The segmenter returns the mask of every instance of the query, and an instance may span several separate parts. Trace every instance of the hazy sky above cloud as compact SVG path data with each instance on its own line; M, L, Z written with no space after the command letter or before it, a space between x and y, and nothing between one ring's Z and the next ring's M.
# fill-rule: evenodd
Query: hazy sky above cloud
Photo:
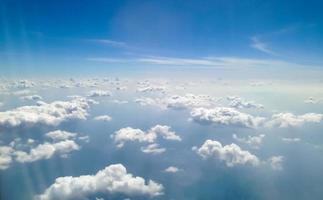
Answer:
M323 61L321 57L323 41L322 36L323 25L320 1L218 1L196 1L192 0L160 1L143 0L139 2L129 0L113 1L84 1L76 3L69 1L9 1L5 0L0 3L1 14L0 39L0 72L5 75L16 76L23 74L31 76L70 75L135 74L144 75L148 69L158 75L161 71L171 71L179 74L183 71L192 76L191 68L202 71L204 75L228 76L236 79L246 77L252 78L259 77L286 79L292 79L300 76L308 78L320 79ZM241 77L234 76L237 72Z

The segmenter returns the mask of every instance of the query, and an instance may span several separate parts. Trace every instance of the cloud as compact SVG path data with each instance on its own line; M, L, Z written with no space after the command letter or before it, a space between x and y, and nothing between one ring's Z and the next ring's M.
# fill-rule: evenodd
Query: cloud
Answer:
M23 96L19 98L22 100L34 100L35 101L42 100L42 97L38 95L29 95L27 96Z
M112 120L112 118L108 115L103 115L99 116L96 116L94 119L94 120L108 122Z
M141 177L136 177L131 174L127 172L126 168L121 164L117 164L113 165L110 165L93 175L84 175L77 177L72 177L70 176L57 178L54 183L45 190L44 193L36 196L36 199L41 200L68 199L86 199L86 197L100 193L107 194L123 194L130 197L135 196L146 196L153 197L158 196L163 194L163 185L162 185L151 180L146 181Z
M88 97L102 97L111 96L111 92L109 91L97 90L93 90L89 93Z
M239 97L233 96L229 96L231 97L227 97L227 99L230 103L229 104L230 107L239 108L256 108L258 109L263 108L265 107L261 104L258 104L252 101L246 101Z
M298 127L302 125L307 122L318 123L322 121L323 119L323 114L309 113L308 113L301 115L295 115L291 113L279 113L273 115L271 120L266 123L266 126L269 127L277 127L281 128L292 127Z
M277 55L277 53L276 53L269 48L267 44L263 42L257 37L253 37L251 38L252 44L250 46L255 49L267 54L273 55Z
M214 158L224 162L228 167L232 167L238 165L242 165L249 164L253 166L258 166L260 163L259 159L254 155L247 151L243 150L237 145L233 143L229 145L222 146L222 145L219 141L206 140L203 145L199 148L193 146L193 150L200 156L204 159L207 159Z
M149 144L149 145L145 147L141 147L141 151L144 153L149 154L160 154L165 152L167 150L164 148L159 147L159 144L153 143L154 144Z
M268 162L272 168L272 169L277 170L283 170L283 166L282 164L284 160L284 157L282 156L273 156L269 158L268 161Z
M58 126L61 122L73 119L86 119L88 112L89 104L87 100L83 99L75 99L71 101L57 101L50 103L40 102L35 106L25 106L16 108L8 111L0 112L0 128L12 127L23 126L34 126L40 124L54 126Z
M70 139L74 139L76 137L77 133L73 133L65 131L59 130L54 130L56 131L52 131L45 134L46 137L50 138L54 141L60 141Z
M296 143L301 141L301 139L299 138L282 138L282 141L286 143Z
M164 170L164 172L169 173L176 173L180 171L180 169L174 166L170 166Z
M180 95L173 95L168 97L162 98L155 98L155 99L147 97L148 98L139 98L134 101L140 104L140 105L147 106L147 105L160 107L162 109L175 109L173 110L190 109L196 107L209 107L216 104L218 100L208 95L196 95L188 93L182 96Z
M111 137L112 137L119 148L123 147L126 142L131 141L133 142L136 141L140 143L155 143L156 140L158 136L160 136L166 140L170 140L181 141L181 139L175 132L171 131L169 126L157 125L147 130L149 131L145 132L140 129L136 129L129 127L123 128L115 132ZM152 149L152 147L156 148L156 146L150 146ZM143 148L146 149L148 148Z
M258 149L262 143L265 136L266 135L262 134L258 136L249 136L246 138L241 137L241 138L239 137L235 134L233 134L233 139L234 139L239 142L242 143L250 145L253 148Z
M250 128L255 128L263 124L265 120L265 118L259 117L255 117L251 115L237 111L236 109L228 107L216 107L211 109L205 108L196 108L192 110L190 114L192 120L203 125L205 124L208 125L229 125L245 127Z
M12 147L8 146L0 146L0 170L3 170L8 168L12 162L12 154L14 150Z
M14 152L15 157L16 155L15 161L23 163L28 162L32 162L43 159L47 159L51 158L54 154L59 154L64 156L71 152L72 151L79 150L80 148L81 147L72 140L65 140L55 143L47 143L41 144L31 149L29 153L27 153L23 151L18 151Z
M105 45L121 48L125 48L129 46L124 42L117 41L105 39L92 39L87 41L97 42L96 43Z

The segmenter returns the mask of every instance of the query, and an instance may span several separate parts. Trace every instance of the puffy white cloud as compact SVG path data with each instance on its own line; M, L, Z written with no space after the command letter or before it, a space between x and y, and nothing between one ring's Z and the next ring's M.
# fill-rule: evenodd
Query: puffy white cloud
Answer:
M249 152L241 149L239 146L233 143L229 145L222 146L222 145L219 141L206 140L203 145L199 148L193 146L193 150L200 156L204 159L214 158L224 162L228 167L232 167L236 165L240 165L249 164L253 166L257 166L261 163L257 157Z
M228 98L226 99L230 101L229 105L230 107L239 108L263 108L265 107L261 104L258 104L252 101L246 101L242 99L239 97L233 96L229 96L231 97L226 97Z
M111 92L109 91L97 90L93 90L89 93L88 97L100 97L111 96Z
M301 115L295 115L291 113L279 113L273 115L271 120L266 123L267 126L270 127L278 127L282 128L291 127L297 127L302 125L307 122L319 123L320 122L323 120L323 114L309 113L308 113Z
M164 172L169 173L178 173L176 172L180 171L180 169L174 166L170 166L164 170Z
M29 95L27 96L23 96L19 98L22 100L34 100L35 101L42 100L42 97L38 95Z
M0 170L3 170L8 168L12 162L12 154L14 150L12 147L8 146L0 146Z
M108 122L112 120L112 118L108 115L100 115L102 116L97 116L93 119L99 121L103 121Z
M145 86L137 88L137 91L140 92L157 92L155 91L160 92L165 92L166 90L165 86L151 85L147 85L149 86Z
M211 109L205 108L196 108L191 111L190 116L191 114L191 119L196 122L201 124L218 125L230 125L246 127L251 128L255 128L263 124L265 120L265 118L261 117L255 117L246 113L244 113L240 112L233 108L227 107L216 107Z
M172 140L181 141L181 139L175 132L171 131L169 126L157 125L150 129L146 132L145 132L140 129L136 129L129 127L123 128L117 131L111 136L114 140L118 147L120 148L124 146L125 142L130 141L136 141L142 143L154 143L156 140L158 136L160 136L165 139L168 140ZM157 146L150 146L150 149L154 147L155 150ZM143 149L150 150L147 147Z
M72 177L70 176L57 178L53 184L44 191L44 193L36 196L36 199L40 200L73 199L86 199L87 196L94 195L98 193L111 194L123 194L131 197L134 196L146 196L153 197L158 196L163 194L163 185L162 185L151 180L146 181L141 177L136 177L131 174L127 172L126 168L121 164L116 164L108 166L102 170L93 175L85 175L77 177Z
M239 142L244 143L249 145L253 148L258 149L259 147L262 143L265 136L264 134L260 134L259 136L250 136L250 134L247 138L239 137L235 134L233 134L233 139L234 139Z
M284 157L282 156L273 156L269 158L268 161L268 162L272 168L272 169L277 170L281 170L283 169L283 165L282 164L284 160Z
M46 137L50 138L55 141L60 141L69 139L74 138L75 138L77 134L75 133L73 133L65 131L59 130L54 130L56 131L52 131L45 134Z
M52 157L55 153L65 156L67 154L72 151L79 150L80 148L81 147L72 140L65 140L55 143L47 143L41 144L31 149L29 153L27 153L23 151L15 151L14 154L16 156L15 161L23 163L28 162L32 162L43 159L48 159Z
M40 102L35 106L25 106L16 108L8 111L0 112L0 128L5 127L28 126L32 126L40 124L55 126L59 125L61 122L72 119L86 119L87 115L88 115L87 111L89 107L87 100L83 99L75 99L71 101L57 101L50 103Z
M152 144L147 145L149 146L141 147L141 151L144 153L149 154L160 154L165 152L166 150L165 148L161 148L159 145L159 144L154 143Z

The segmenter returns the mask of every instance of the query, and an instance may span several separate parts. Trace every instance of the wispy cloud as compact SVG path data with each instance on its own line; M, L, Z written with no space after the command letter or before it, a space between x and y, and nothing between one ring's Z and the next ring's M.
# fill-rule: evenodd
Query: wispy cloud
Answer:
M88 41L94 42L100 44L110 46L121 48L127 48L128 46L125 42L112 40L106 39L89 39Z
M271 50L266 43L262 42L259 38L255 36L256 37L252 37L251 40L252 42L250 46L255 49L267 54L273 55L277 55L277 53Z

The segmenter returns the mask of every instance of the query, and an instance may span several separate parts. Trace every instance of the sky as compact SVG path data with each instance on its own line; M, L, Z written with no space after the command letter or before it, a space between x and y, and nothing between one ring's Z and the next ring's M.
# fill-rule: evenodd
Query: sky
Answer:
M323 3L319 1L239 1L143 0L131 1L122 0L36 1L0 0L0 200L223 200L270 200L274 199L295 200L321 200L323 196L323 134L323 59L323 15L321 11Z
M271 78L287 72L294 75L300 74L309 74L309 78L318 78L322 68L322 44L323 18L321 10L322 1L212 1L162 1L154 0L132 1L81 1L77 3L73 1L36 1L3 0L0 4L1 14L0 42L1 72L6 75L17 76L21 72L32 76L57 74L62 76L67 74L72 75L121 73L128 72L132 74L144 71L162 71L170 67L175 71L190 68L201 70L220 70L216 73L224 74L227 69L233 68L237 71L242 71L244 76L250 77L259 76L265 71L269 74ZM247 75L255 70L255 75Z

